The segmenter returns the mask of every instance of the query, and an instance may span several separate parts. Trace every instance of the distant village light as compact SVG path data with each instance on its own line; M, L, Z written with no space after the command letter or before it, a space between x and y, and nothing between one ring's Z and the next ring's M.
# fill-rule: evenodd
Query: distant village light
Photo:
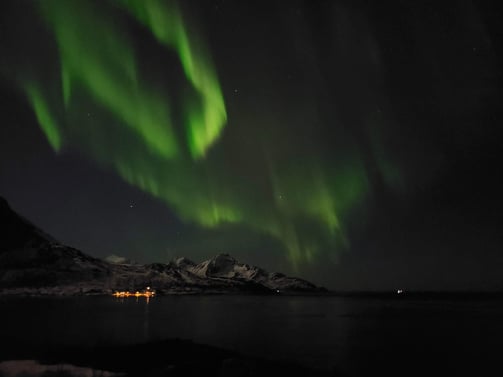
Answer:
M149 286L147 289L141 292L139 291L132 292L128 291L115 291L112 296L119 297L146 297L147 299L154 296L155 295L155 291L151 290Z

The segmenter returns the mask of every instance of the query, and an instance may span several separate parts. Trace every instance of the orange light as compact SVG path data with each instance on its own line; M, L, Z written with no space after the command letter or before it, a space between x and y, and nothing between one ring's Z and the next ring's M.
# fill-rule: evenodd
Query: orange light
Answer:
M113 293L113 296L118 297L128 297L132 296L137 297L148 297L146 298L152 297L155 295L155 291L151 291L149 286L146 291L141 292L139 291L135 291L134 293L127 291L117 291Z

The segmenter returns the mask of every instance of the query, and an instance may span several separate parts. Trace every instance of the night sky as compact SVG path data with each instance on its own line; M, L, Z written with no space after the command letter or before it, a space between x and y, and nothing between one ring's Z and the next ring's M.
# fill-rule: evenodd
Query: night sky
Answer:
M427 1L184 1L179 4L157 0L61 1L9 1L1 3L0 20L0 192L13 208L59 240L99 258L114 254L142 262L166 262L179 255L198 261L226 252L240 261L299 276L334 289L503 290L502 194L502 144L498 132L503 120L503 89L502 13L490 3L465 0L449 2Z

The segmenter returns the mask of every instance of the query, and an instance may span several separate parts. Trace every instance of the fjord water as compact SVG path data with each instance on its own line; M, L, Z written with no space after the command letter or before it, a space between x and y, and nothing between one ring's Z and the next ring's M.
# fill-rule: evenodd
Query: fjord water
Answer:
M364 375L382 372L410 375L417 373L441 371L481 375L500 374L503 370L500 364L500 351L503 347L503 300L454 300L351 298L345 297L247 296L170 296L153 298L148 302L143 298L118 299L111 297L33 298L0 298L2 317L0 325L0 338L3 344L24 345L67 344L71 345L128 344L173 338L179 338L233 350L248 355L300 363L311 367L337 371L343 375Z

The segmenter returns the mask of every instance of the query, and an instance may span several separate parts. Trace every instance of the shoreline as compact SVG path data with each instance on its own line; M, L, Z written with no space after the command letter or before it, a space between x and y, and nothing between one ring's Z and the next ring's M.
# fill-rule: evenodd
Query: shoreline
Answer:
M273 290L267 291L259 290L233 290L213 289L191 288L183 287L185 288L164 289L156 290L156 294L149 298L176 296L244 296L287 297L335 297L357 299L370 299L403 300L413 299L426 300L503 300L503 291L409 291L400 293L387 291L332 291L328 290L308 291L278 291ZM118 296L114 295L115 290L105 290L93 288L84 289L79 287L71 286L46 287L34 288L29 287L17 288L6 288L0 289L0 298L17 297L45 297L49 298L70 297L113 297L117 299L146 297L141 296L137 297L133 294L128 297Z
M202 296L206 295L210 296L221 295L258 296L310 296L317 297L330 296L331 294L327 291L319 290L321 291L293 291L289 290L285 291L271 290L267 291L261 290L236 290L191 288L183 287L185 288L163 289L156 289L155 297L178 296ZM93 288L85 289L73 286L57 286L55 287L47 287L33 288L29 287L17 288L8 288L0 289L0 297L94 297L104 297L108 296L118 298L125 298L114 294L117 290L108 289L106 290ZM129 296L133 298L134 294Z
M319 377L326 376L337 376L334 371L315 370L298 364L274 359L274 354L270 360L246 356L234 351L223 349L176 338L137 344L125 345L69 346L65 345L39 347L23 344L3 344L0 356L0 365L7 365L4 363L35 361L40 365L48 366L68 365L78 368L85 368L99 373L103 371L128 376L230 376L259 376L270 375L307 376ZM65 377L73 374L64 374Z

